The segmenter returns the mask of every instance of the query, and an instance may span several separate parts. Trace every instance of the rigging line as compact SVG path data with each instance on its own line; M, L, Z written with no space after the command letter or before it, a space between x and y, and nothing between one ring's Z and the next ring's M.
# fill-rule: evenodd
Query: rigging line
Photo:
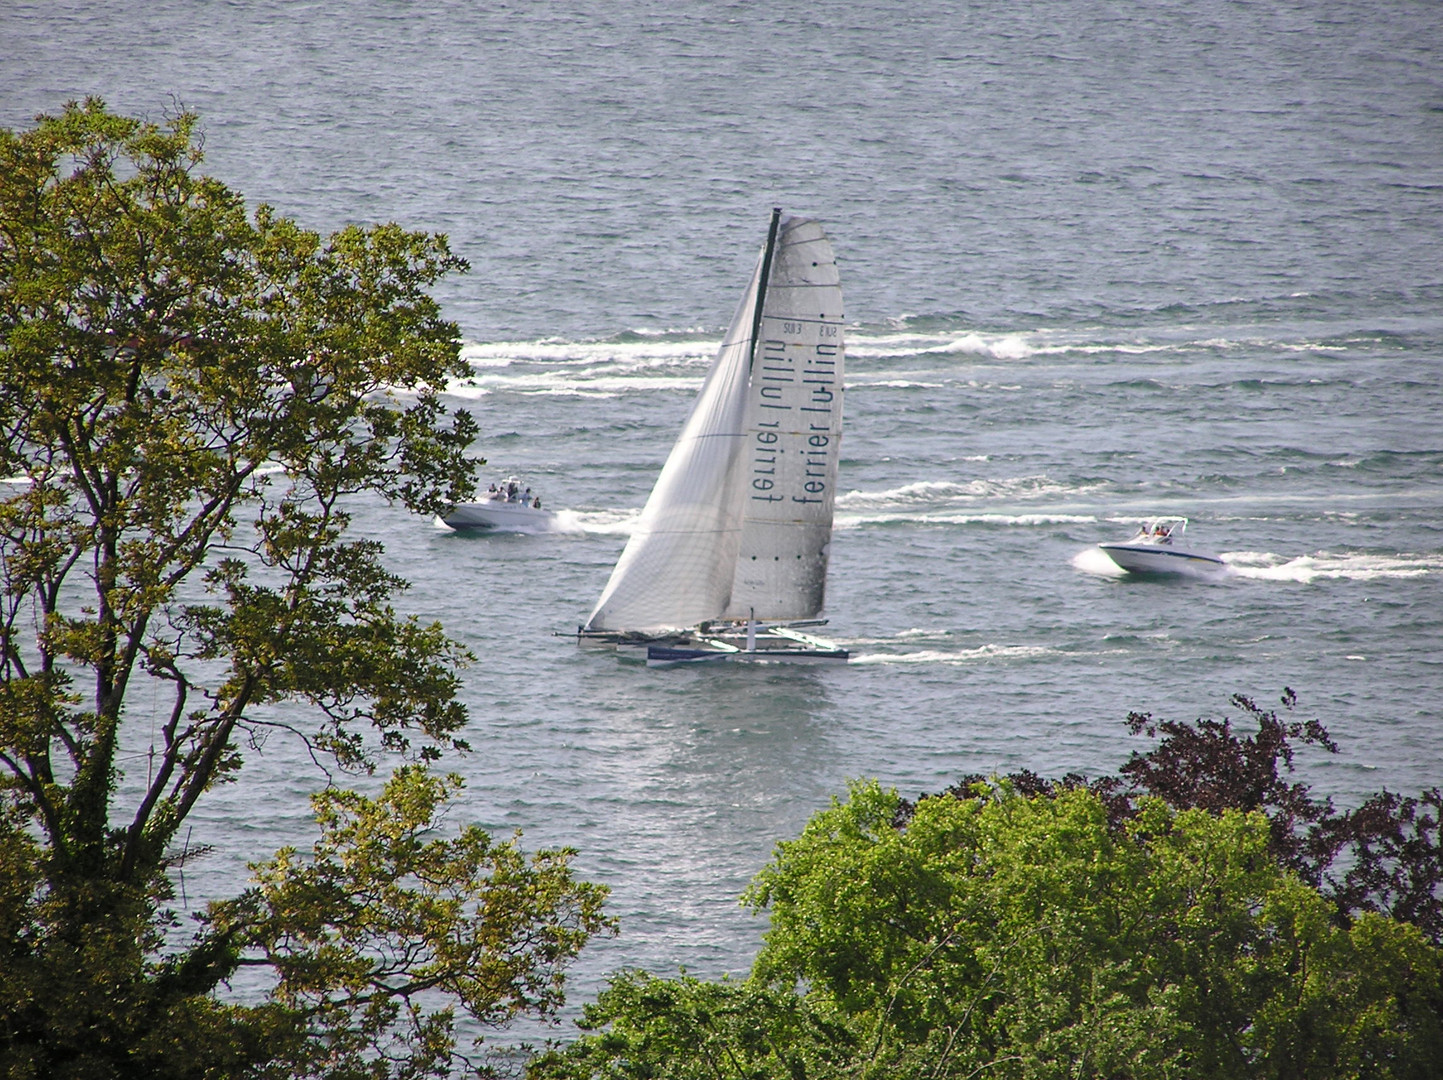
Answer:
M755 358L755 347L759 334L767 288L775 246L781 211L781 207L774 207L771 219L759 277L749 350L748 368L751 369Z
M147 791L153 782L153 769L155 750L155 734L156 712L158 697L158 687L152 679L152 703L150 709L150 724L149 747L147 759Z
M179 882L182 894L182 901L183 907L188 907L188 899L186 893L184 878L184 867L188 857L189 841L191 836L192 826L188 826L187 831L179 864Z

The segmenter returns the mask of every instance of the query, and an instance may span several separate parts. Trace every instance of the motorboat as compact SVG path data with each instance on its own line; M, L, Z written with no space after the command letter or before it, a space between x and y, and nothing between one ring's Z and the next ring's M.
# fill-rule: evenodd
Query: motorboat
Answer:
M775 212L752 275L709 372L607 584L577 639L584 645L614 646L620 655L655 667L728 662L777 663L846 663L848 651L808 633L823 608L842 432L844 325L841 284L830 242L818 221Z
M540 498L514 476L509 476L498 483L491 484L485 500L458 504L440 518L442 523L454 529L490 529L504 531L546 531L556 518L555 512L542 508Z
M1160 518L1144 522L1135 535L1126 541L1101 543L1099 547L1120 568L1131 573L1148 574L1183 574L1212 573L1225 569L1226 565L1220 557L1188 549L1182 542L1187 524L1187 518Z

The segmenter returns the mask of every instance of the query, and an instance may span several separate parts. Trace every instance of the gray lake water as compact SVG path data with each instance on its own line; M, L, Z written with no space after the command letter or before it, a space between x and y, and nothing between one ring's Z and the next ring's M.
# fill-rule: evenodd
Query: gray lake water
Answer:
M1345 805L1383 786L1410 793L1443 780L1443 28L1436 2L1130 5L805 3L327 3L12 1L0 7L0 124L13 128L86 94L157 119L181 104L202 114L209 170L245 194L319 230L384 219L446 233L473 270L438 290L475 372L453 395L479 416L489 470L518 474L563 513L558 531L540 535L459 535L382 504L362 506L359 523L414 585L404 606L445 626L481 658L465 684L472 723L465 816L529 845L574 844L584 874L610 884L621 936L594 946L575 974L578 1001L622 965L713 976L747 969L762 927L735 900L769 852L854 777L874 776L912 796L976 771L1113 772L1135 746L1121 723L1130 709L1181 719L1223 714L1234 691L1271 702L1289 685L1343 747L1336 759L1300 758L1303 775ZM560 639L589 613L681 423L753 263L772 205L821 218L832 236L848 299L847 424L828 597L829 632L854 653L845 669L644 670ZM303 794L319 782L287 747L273 744L250 762L254 785L219 793L195 828L218 852L187 878L189 904L242 881L245 861L307 836ZM1224 555L1230 571L1214 580L1133 581L1111 573L1094 548L1154 514L1187 515L1194 545Z

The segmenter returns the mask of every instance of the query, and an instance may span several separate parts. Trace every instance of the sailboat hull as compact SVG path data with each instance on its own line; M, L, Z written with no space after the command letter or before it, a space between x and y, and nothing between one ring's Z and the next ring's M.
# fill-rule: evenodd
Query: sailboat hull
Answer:
M850 658L850 652L830 641L796 630L797 625L818 625L820 620L788 625L770 624L753 626L750 631L743 625L735 624L687 632L660 633L648 636L632 632L618 633L577 629L578 643L591 648L611 648L622 659L655 667L672 667L691 664L720 663L807 664L846 664Z
M681 647L653 645L646 648L646 663L648 667L673 667L688 664L728 663L795 664L846 664L850 653L844 649L792 648L724 649L705 646Z

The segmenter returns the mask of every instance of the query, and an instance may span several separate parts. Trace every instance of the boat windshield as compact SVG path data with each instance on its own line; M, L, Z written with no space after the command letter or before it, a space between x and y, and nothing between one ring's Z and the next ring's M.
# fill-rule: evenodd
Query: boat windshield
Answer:
M485 494L485 501L513 504L541 509L540 495L535 494L529 486L523 486L516 477L510 476L497 483L492 483Z
M1146 521L1142 524L1136 537L1137 541L1156 544L1170 544L1182 535L1186 528L1187 518L1177 519L1154 519Z

